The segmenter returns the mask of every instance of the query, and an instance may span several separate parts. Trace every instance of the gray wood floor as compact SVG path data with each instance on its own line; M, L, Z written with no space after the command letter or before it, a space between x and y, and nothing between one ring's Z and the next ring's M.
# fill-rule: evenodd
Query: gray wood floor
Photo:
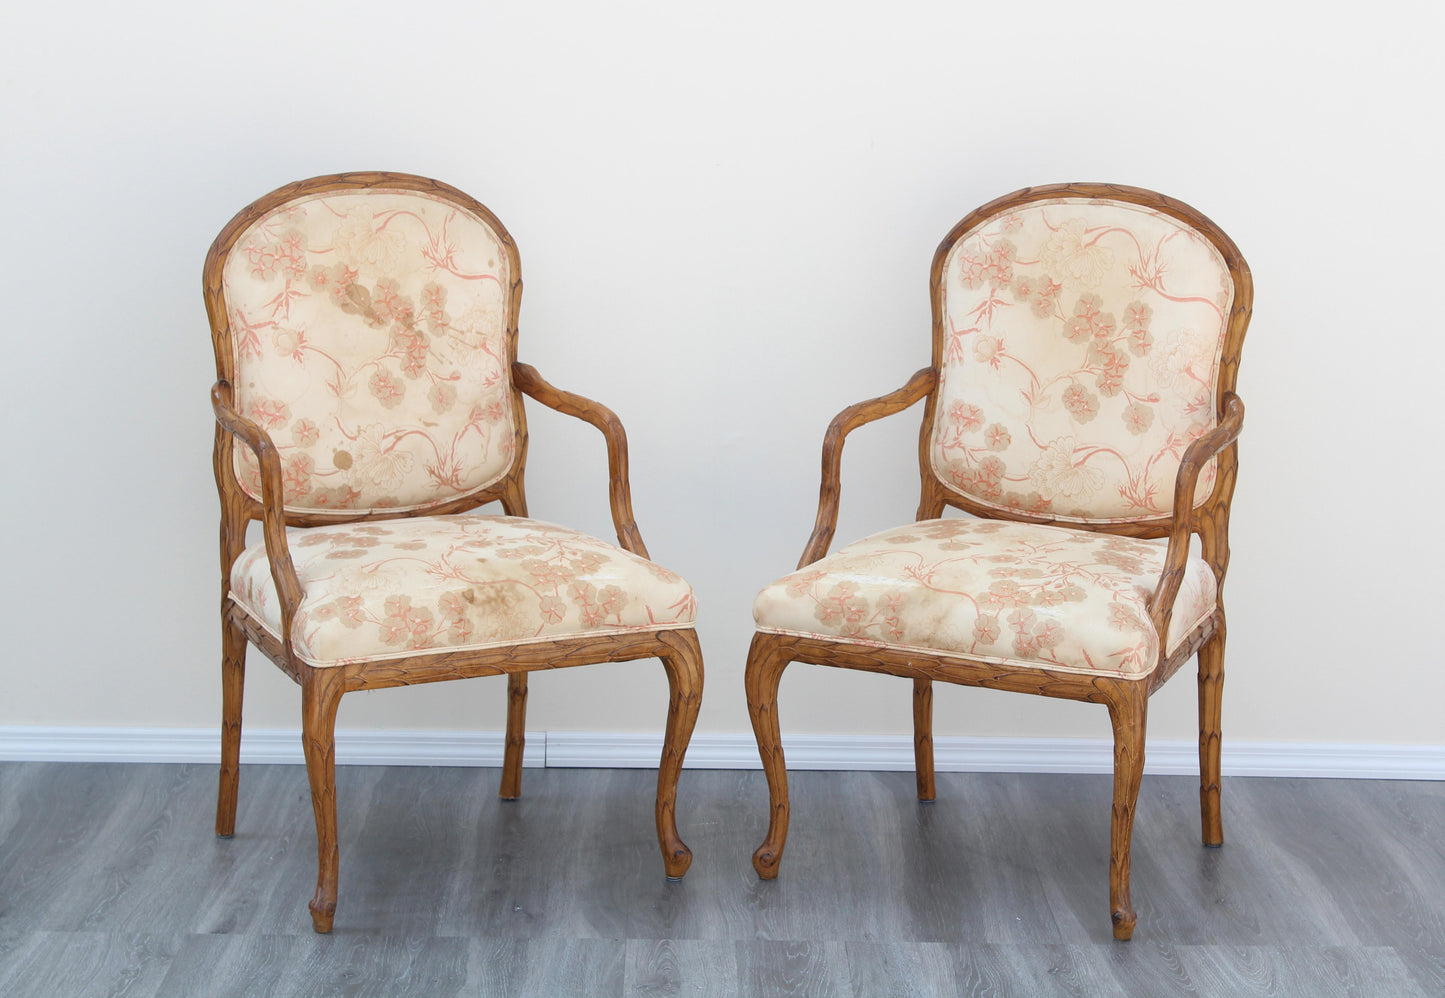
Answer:
M1093 776L939 774L939 802L918 805L910 773L793 773L793 830L778 881L759 882L748 861L766 820L766 787L760 772L685 771L679 802L680 830L697 857L684 882L666 882L654 838L651 771L526 770L521 801L499 802L496 770L344 766L338 771L342 867L335 933L314 936L305 906L314 884L314 835L303 768L259 765L244 769L237 836L221 841L211 834L215 772L211 766L0 763L0 996L361 996L860 995L1445 995L1445 783L1227 779L1224 792L1226 847L1210 851L1199 846L1196 784L1187 778L1145 777L1134 844L1134 893L1140 919L1133 943L1113 942L1107 912L1108 778Z

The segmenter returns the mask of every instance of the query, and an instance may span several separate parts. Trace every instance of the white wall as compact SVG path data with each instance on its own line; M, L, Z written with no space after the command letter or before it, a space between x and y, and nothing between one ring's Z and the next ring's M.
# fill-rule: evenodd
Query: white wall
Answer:
M1439 5L1377 2L1355 19L1274 3L804 3L295 3L170 3L133 5L6 4L0 16L0 176L3 182L3 599L0 603L0 725L205 726L218 714L216 522L207 391L214 375L199 280L205 247L232 213L276 185L343 169L393 169L444 178L488 203L520 243L526 281L520 354L554 382L612 404L630 429L636 511L652 554L696 584L709 683L699 731L746 731L742 672L755 590L793 565L812 524L822 429L841 406L895 388L929 358L928 266L937 241L968 210L1031 183L1102 179L1154 188L1195 204L1233 236L1254 268L1258 299L1239 386L1249 408L1235 518L1226 735L1256 741L1445 743L1437 577L1445 547L1429 520L1440 480L1441 267ZM658 731L666 702L661 669L649 661L535 677L530 728ZM608 534L602 441L589 428L537 411L529 480L533 514ZM846 458L841 542L911 517L916 503L916 412L858 432ZM876 733L907 731L910 687L896 680L796 665L782 686L787 731ZM496 679L348 697L342 727L501 728L504 686ZM1106 736L1098 708L954 688L939 691L939 734ZM247 724L294 728L298 701L288 680L253 655ZM1193 737L1193 684L1184 676L1156 698L1151 735Z

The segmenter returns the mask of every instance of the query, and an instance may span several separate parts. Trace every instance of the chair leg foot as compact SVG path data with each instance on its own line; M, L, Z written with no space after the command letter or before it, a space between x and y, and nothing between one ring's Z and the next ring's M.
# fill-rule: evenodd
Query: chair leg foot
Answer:
M656 806L657 832L668 880L680 880L691 865L693 854L678 835L675 811L677 787L685 755L698 714L703 691L704 675L701 650L694 630L669 632L666 639L670 649L661 659L668 676L670 688L669 710L662 754L659 765Z
M327 901L321 901L318 891L318 896L313 899L309 906L312 918L314 932L318 934L328 934L332 931L335 912L336 902L334 897Z
M765 880L777 879L781 857L781 849L767 841L756 849L752 857L752 864L759 878Z
M936 799L936 787L932 730L933 694L931 679L915 678L913 683L914 742L917 795L920 802L931 803Z
M344 687L343 676L338 669L309 669L302 675L303 733L302 737L317 833L318 867L316 890L310 905L314 930L319 933L330 933L336 907L339 859L335 786L335 719Z
M526 673L510 673L508 677L508 707L503 768L499 795L502 800L514 800L520 797L523 759L525 747L526 708L528 693L528 678Z
M766 880L776 878L787 836L789 816L787 775L777 711L777 694L782 674L789 661L780 651L777 637L759 632L752 641L745 672L745 681L749 711L769 789L770 799L770 816L768 832L764 841L753 854L753 866L759 877Z
M1129 941L1132 937L1137 920L1137 914L1131 909L1126 910L1116 910L1112 912L1113 930L1113 935L1116 940Z

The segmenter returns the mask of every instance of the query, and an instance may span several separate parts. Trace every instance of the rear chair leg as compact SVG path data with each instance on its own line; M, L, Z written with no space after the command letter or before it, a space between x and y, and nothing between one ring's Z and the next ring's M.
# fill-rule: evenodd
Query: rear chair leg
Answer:
M1217 627L1213 635L1199 648L1198 655L1200 793L1202 840L1205 846L1217 847L1223 844L1221 804L1221 715L1224 674L1223 664L1226 635L1224 617L1221 610L1217 616Z
M505 751L499 796L505 800L514 800L520 796L525 739L526 708L528 693L528 675L523 672L508 674L508 706Z
M242 728L242 712L245 666L246 639L243 631L225 616L223 612L221 758L219 776L215 831L218 836L230 837L234 834L239 782L239 752Z
M913 706L915 763L918 799L923 802L933 802L936 798L936 791L932 729L933 695L931 680L924 678L914 678L913 683Z

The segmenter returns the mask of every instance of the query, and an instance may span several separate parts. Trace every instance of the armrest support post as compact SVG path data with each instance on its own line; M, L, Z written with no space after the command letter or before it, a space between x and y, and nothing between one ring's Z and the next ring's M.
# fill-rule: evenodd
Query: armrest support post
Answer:
M847 407L834 417L826 432L822 455L822 476L818 511L814 528L798 565L799 570L826 555L836 529L840 494L841 452L846 435L858 427L907 409L932 391L937 381L936 371L930 367L917 371L903 387L888 394Z
M1160 642L1160 655L1164 654L1175 600L1183 580L1195 518L1194 497L1199 475L1205 465L1238 438L1243 427L1244 406L1237 394L1231 392L1226 394L1224 402L1224 419L1212 430L1192 442L1185 451L1178 469L1174 494L1171 529L1160 579L1146 605Z
M289 550L286 531L283 482L280 461L275 445L265 430L235 410L232 385L219 380L212 388L211 401L217 423L232 436L246 444L257 457L261 474L261 501L263 534L272 578L277 590L281 611L281 636L287 658L294 662L292 643L292 627L295 614L304 595Z
M518 362L513 365L513 380L520 390L543 405L591 424L603 434L607 448L610 483L609 497L613 521L620 545L633 554L650 559L636 524L631 502L626 434L620 419L608 408L588 398L558 389L546 381L533 366Z

